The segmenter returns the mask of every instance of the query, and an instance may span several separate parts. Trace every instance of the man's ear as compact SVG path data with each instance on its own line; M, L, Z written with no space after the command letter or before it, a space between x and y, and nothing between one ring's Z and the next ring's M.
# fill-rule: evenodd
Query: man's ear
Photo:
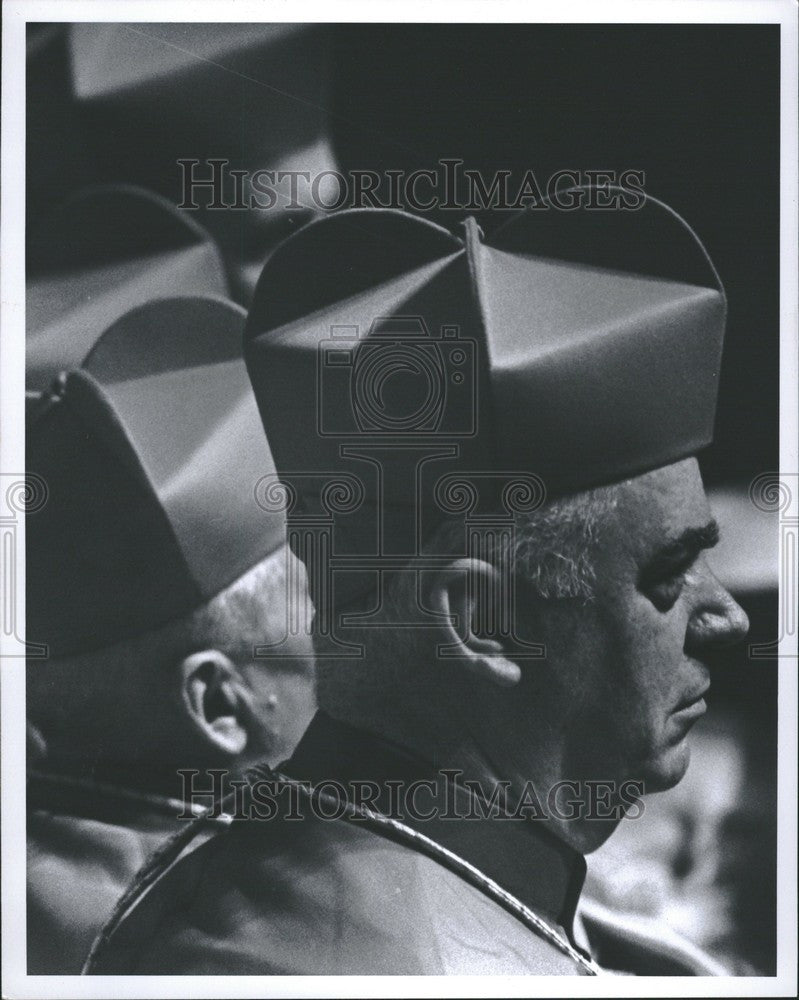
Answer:
M443 616L451 650L476 675L501 686L514 686L521 678L521 671L518 665L506 655L505 647L500 640L481 635L480 621L484 621L487 608L483 606L501 585L500 577L495 567L483 560L472 558L463 558L454 561L434 575L427 598L431 610Z
M242 695L242 686L234 664L219 650L209 649L186 656L177 666L182 706L191 723L208 744L218 751L230 756L236 756L242 753L247 745L249 734L247 724L248 715L246 703Z

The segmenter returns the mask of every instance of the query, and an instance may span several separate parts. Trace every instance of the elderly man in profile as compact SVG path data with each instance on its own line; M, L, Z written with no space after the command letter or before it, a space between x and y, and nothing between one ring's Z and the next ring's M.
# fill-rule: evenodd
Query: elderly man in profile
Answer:
M28 418L28 465L47 485L47 502L27 523L27 633L46 646L48 656L28 659L27 714L34 728L28 780L28 974L78 974L96 935L138 870L154 850L185 825L182 769L238 773L252 760L281 760L292 750L313 712L312 647L308 631L289 628L289 601L303 596L304 572L286 547L283 525L256 503L255 483L274 469L241 355L242 309L221 299L189 297L154 301L125 314L102 336L82 366L66 373Z
M689 946L626 943L600 925L583 934L574 921L588 854L606 840L626 814L640 814L641 795L675 786L689 766L689 731L706 709L710 655L747 634L747 617L708 568L704 553L718 539L694 454L711 440L726 304L716 272L694 232L666 206L650 198L639 212L528 212L487 238L467 219L464 238L399 212L346 212L312 225L284 244L265 267L248 320L246 361L289 500L289 538L306 565L316 606L319 711L281 773L255 769L229 830L186 857L166 856L149 874L156 883L145 896L133 892L107 930L87 970L97 973L302 974L600 974L604 967L638 973L707 974L713 966Z

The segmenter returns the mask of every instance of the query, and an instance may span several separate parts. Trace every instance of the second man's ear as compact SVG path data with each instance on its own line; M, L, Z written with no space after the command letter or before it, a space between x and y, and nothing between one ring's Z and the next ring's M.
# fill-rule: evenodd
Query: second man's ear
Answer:
M462 660L472 673L501 686L514 686L521 678L521 671L517 663L508 657L504 645L500 640L482 635L478 623L484 618L485 610L480 603L500 585L498 570L483 559L463 558L450 563L446 568L436 572L427 596L430 609L444 616L450 646L458 659Z
M193 727L209 748L228 756L237 756L243 752L248 742L247 712L237 671L233 663L220 650L210 649L188 655L178 665L178 678L183 709Z

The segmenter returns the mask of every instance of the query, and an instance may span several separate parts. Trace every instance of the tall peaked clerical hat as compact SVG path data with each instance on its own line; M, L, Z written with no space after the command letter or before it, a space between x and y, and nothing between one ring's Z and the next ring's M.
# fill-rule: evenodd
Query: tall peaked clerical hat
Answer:
M29 239L26 296L26 388L33 392L43 392L60 371L79 366L100 335L116 320L135 307L153 299L184 295L227 295L227 281L221 256L211 237L186 212L180 212L163 198L143 189L125 185L103 185L86 188L69 198L37 226Z
M150 302L127 313L100 338L81 368L64 373L58 390L34 418L27 437L27 465L46 485L46 501L27 521L27 635L56 657L101 648L160 626L199 607L285 543L283 519L269 514L257 502L256 485L274 467L241 355L244 311L237 305L216 297L183 297Z
M449 514L542 499L619 481L692 455L712 440L726 308L724 293L713 265L697 236L675 212L654 198L622 192L617 209L599 211L576 188L572 211L547 203L514 216L489 237L469 218L461 235L397 210L345 211L311 224L284 243L265 265L247 321L245 357L279 473L306 517L327 515L335 477L346 480L352 502L338 514L329 547L337 573L335 606L376 585L375 567L385 560L421 553L429 529Z

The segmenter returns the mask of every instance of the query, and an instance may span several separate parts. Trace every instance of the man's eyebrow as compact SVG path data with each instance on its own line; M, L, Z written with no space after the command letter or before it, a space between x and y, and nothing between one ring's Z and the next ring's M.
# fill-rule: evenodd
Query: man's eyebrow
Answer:
M659 573L683 564L689 565L702 550L714 547L719 542L720 532L717 520L713 519L701 527L688 527L678 537L659 548L648 561L641 574L642 582L656 578Z

